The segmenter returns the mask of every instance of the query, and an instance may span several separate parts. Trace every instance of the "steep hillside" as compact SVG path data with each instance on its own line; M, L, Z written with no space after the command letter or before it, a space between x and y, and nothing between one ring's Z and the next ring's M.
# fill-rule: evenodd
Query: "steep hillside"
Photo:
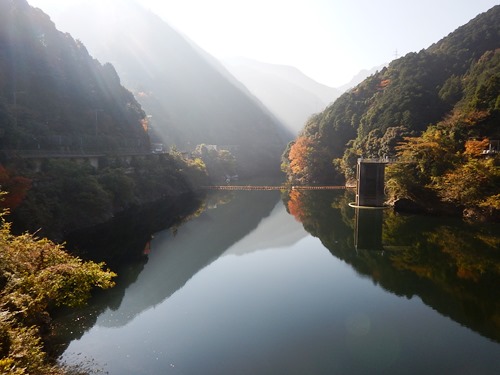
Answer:
M102 65L89 55L84 45L70 36L57 30L47 15L31 7L24 0L0 1L0 148L12 150L91 151L118 150L149 151L149 139L142 125L145 114L131 93L122 86L115 70L110 64Z
M342 93L338 90L321 84L311 79L295 68L288 66L263 63L243 58L224 59L223 64L235 77L247 87L250 92L254 95L295 134L301 130L309 117L313 114L322 111Z
M387 64L384 64L379 66L368 69L363 69L356 74L349 82L337 88L342 92L344 92L349 90L353 88L362 82L368 77L383 69Z
M238 161L240 174L245 176L267 174L279 172L280 156L283 148L293 136L270 113L265 111L259 102L245 93L231 81L191 43L158 17L130 1L122 2L97 2L89 1L82 7L69 8L67 12L56 16L55 20L59 27L70 32L85 42L91 52L103 60L112 62L128 88L133 91L143 107L151 116L151 129L166 145L173 145L182 150L192 150L199 144L206 144L230 146ZM94 27L88 28L90 22Z
M432 124L439 124L446 129L456 146L452 152L464 152L466 140L472 137L478 138L499 139L498 117L500 108L498 97L498 68L495 57L500 46L500 6L495 6L489 11L478 16L426 50L409 54L394 61L387 67L376 73L342 96L324 111L311 119L295 142L284 152L289 178L294 181L305 182L338 183L352 178L357 157L375 157L396 156L398 144L409 136L418 136ZM449 122L441 122L448 118Z
M150 204L167 203L192 192L193 188L206 183L206 168L197 160L184 161L178 154L152 154L143 111L133 95L121 85L117 74L110 64L102 65L90 56L82 43L57 30L46 14L29 6L25 0L0 1L0 187L2 194L0 209L9 208L15 231L36 231L41 235L60 240L69 232L110 220L114 216ZM92 165L87 157L97 154ZM128 157L119 157L123 152Z

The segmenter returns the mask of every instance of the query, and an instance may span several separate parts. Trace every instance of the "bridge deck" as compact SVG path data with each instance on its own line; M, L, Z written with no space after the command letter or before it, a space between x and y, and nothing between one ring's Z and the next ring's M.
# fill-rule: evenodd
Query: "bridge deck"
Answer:
M201 188L208 190L236 190L240 191L251 190L286 190L290 188L282 185L278 186L271 186L249 185L220 185L218 186L204 186ZM347 188L344 186L292 186L292 190L341 190Z

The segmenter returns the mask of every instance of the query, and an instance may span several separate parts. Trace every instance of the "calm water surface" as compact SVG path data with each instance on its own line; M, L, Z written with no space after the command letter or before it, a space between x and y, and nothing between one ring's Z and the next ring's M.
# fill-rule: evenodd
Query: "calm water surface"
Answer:
M145 247L146 254L141 260L122 265L117 287L98 296L87 309L60 318L60 336L65 345L62 360L68 363L91 362L93 367L113 375L168 374L498 374L500 370L500 294L498 287L500 268L499 226L470 226L448 219L397 216L388 211L356 211L347 205L350 197L343 192L299 192L284 197L278 192L233 192L211 197L200 215L176 228L157 233Z

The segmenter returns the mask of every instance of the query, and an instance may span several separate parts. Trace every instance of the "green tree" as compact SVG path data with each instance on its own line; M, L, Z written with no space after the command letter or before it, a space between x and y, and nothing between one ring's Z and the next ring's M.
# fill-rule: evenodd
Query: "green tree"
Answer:
M108 192L112 196L113 206L116 209L123 209L128 207L136 202L134 191L135 191L135 183L133 179L127 175L123 168L108 168L97 175L97 180L104 190Z
M208 147L204 144L201 144L196 147L194 154L203 164L205 168L205 171L213 182L224 180L227 176L233 176L237 174L238 164L234 155L228 149L219 149L215 147ZM198 162L188 161L188 163L197 168L202 168L202 165Z

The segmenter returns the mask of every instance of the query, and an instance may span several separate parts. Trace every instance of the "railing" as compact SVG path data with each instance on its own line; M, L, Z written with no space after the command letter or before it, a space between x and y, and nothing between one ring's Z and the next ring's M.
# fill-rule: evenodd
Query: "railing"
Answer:
M0 150L0 152L7 156L9 158L86 158L93 157L116 156L120 157L123 156L144 156L151 155L151 152L132 150L128 150L124 149L120 150L114 150L111 152L104 152L101 150L58 150L36 149L31 149L23 150Z
M397 163L399 160L396 158L382 157L384 158L358 158L357 160L359 164L361 162L366 163L388 163L386 164L393 163Z
M291 188L285 185L271 186L247 185L212 185L210 186L203 186L202 189L211 190L231 190L238 191L261 190L287 190ZM346 189L346 186L292 186L291 189L294 190L339 190Z

